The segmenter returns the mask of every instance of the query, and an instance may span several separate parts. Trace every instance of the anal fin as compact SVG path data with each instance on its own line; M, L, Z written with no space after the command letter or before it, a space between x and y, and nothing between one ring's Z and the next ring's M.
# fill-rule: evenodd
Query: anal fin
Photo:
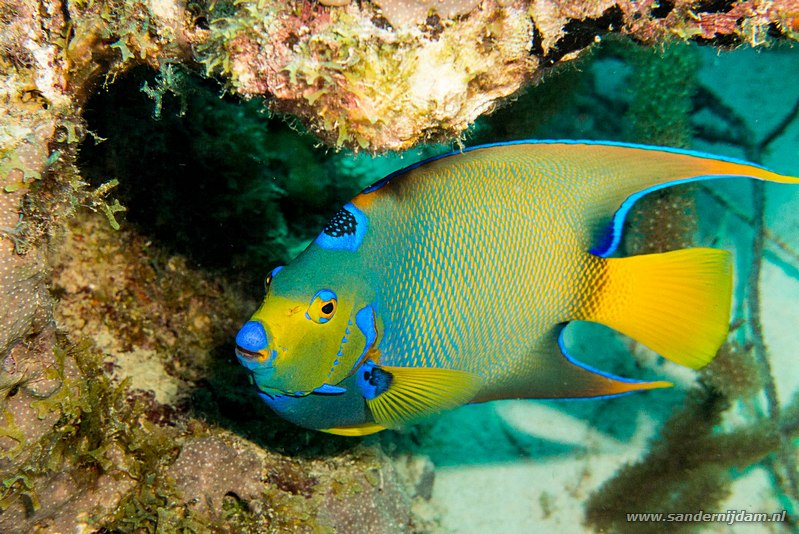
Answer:
M579 376L581 380L575 380L575 385L580 384L581 390L574 389L572 394L565 394L562 398L607 397L613 397L646 390L673 387L673 384L667 381L643 381L625 378L600 370L577 360L569 353L564 340L565 329L559 329L557 343L561 353L572 370L572 374Z
M496 388L486 387L474 402L482 402L494 400L516 398L547 399L579 399L615 397L648 390L671 387L672 383L665 381L642 381L618 376L583 363L572 356L567 349L564 337L565 325L558 325L542 338L529 356L533 365L524 373L519 374L515 379Z
M397 428L438 412L452 409L469 402L475 397L482 383L482 378L465 371L435 368L388 367L379 366L369 361L359 369L358 382L375 422L387 428Z

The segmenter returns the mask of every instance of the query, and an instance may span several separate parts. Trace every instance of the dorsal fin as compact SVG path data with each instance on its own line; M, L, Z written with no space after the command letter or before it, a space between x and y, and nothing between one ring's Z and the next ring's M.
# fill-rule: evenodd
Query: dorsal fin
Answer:
M578 222L582 249L606 258L614 253L620 242L624 220L633 205L643 196L654 191L680 184L709 179L742 177L778 183L799 184L799 178L775 173L752 163L683 149L617 142L581 140L519 140L471 147L423 160L395 172L367 189L355 199L354 204L365 207L384 186L415 170L470 161L513 160L519 162L532 161L536 168L527 175L529 179L559 180L583 219Z
M653 146L617 143L598 143L586 141L563 143L562 148L567 161L573 158L585 175L584 179L589 180L597 186L582 188L588 197L585 202L586 223L591 238L590 251L598 256L607 257L615 252L620 242L625 219L634 204L642 197L652 192L676 185L712 179L737 178L746 178L779 183L799 184L799 178L777 174L764 168L748 162L680 149Z

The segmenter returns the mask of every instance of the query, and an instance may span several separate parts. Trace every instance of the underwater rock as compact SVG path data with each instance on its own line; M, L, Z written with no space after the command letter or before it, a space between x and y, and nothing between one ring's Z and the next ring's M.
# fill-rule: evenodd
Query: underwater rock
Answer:
M7 532L92 532L92 518L110 513L121 497L135 485L134 481L116 475L102 474L94 481L91 488L82 488L82 492L76 490L84 476L79 470L52 473L48 478L37 481L36 493L19 500L0 515L0 530Z
M404 149L425 141L439 141L458 137L478 116L487 113L527 84L537 82L551 67L575 58L607 34L620 33L651 45L677 37L725 47L745 42L755 46L774 38L798 39L796 10L789 0L764 3L751 1L713 3L704 7L687 0L656 4L621 0L585 1L527 1L441 2L385 0L373 4L364 2L337 2L329 7L305 2L287 5L281 2L219 2L209 15L209 31L198 32L197 57L209 74L226 78L232 90L244 96L265 96L271 109L299 117L313 133L332 146L374 151Z
M405 482L406 486L413 488L413 495L421 498L426 501L431 499L432 495L435 478L435 467L429 457L414 455L402 455L395 458L395 464L398 474Z
M3 423L0 435L0 531L33 531L37 529L55 532L78 531L95 518L111 513L118 500L136 484L126 471L130 463L126 457L127 451L116 442L117 436L110 432L103 445L97 446L94 422L101 426L99 408L104 399L97 396L95 385L76 359L75 353L55 348L58 344L54 328L47 327L25 343L15 345L3 361L2 394Z
M167 474L175 479L175 488L182 493L192 506L202 513L222 514L223 510L222 506L226 495L233 494L245 501L257 499L264 490L262 482L262 461L253 450L237 451L218 437L196 438L184 444L176 461L167 469Z
M26 241L25 223L18 210L21 195L0 192L0 236L4 239L0 239L0 357L5 356L22 338L31 333L33 323L37 318L39 323L46 323L49 315L50 296L47 289L45 251L38 247L30 249ZM0 189L9 182L0 178ZM24 256L17 252L26 249Z
M46 250L37 242L42 232L21 208L28 189L42 180L53 153L49 146L56 136L57 120L52 112L51 103L64 102L65 98L59 95L58 87L63 81L63 77L51 76L46 66L56 53L54 47L35 48L31 39L23 37L34 34L37 8L34 4L20 0L0 7L0 117L0 357L4 357L12 347L24 337L33 333L33 325L35 318L40 323L47 323L50 301L46 278ZM16 68L20 64L29 68Z
M441 19L450 19L467 14L479 5L480 0L375 0L374 3L378 5L382 14L391 25L397 28L414 24L423 24L429 16Z
M251 520L272 531L312 532L314 528L329 529L334 532L403 533L420 526L411 513L411 495L399 479L388 458L376 448L357 448L351 452L318 459L304 460L282 457L239 439L233 444L220 436L196 438L185 443L177 460L167 471L167 475L175 479L175 486L188 507L217 520L229 513L232 501L242 508Z
M56 411L42 411L38 406L59 391L63 384L62 380L47 371L58 364L51 348L54 341L54 329L47 329L30 343L14 345L3 360L2 382L0 384L1 406L4 412L5 423L0 434L0 470L13 470L14 465L24 462L32 452L26 444L34 443L41 439L54 425L60 414ZM71 366L64 371L74 378L77 369Z
M423 140L449 138L459 134L498 100L516 92L535 69L538 61L530 55L531 23L522 5L503 7L490 0L457 23L445 23L436 18L427 27L396 30L381 20L370 4L330 9L303 3L295 15L281 2L262 3L252 2L236 3L236 17L213 18L206 41L198 44L199 58L210 73L227 77L233 90L245 96L270 96L272 108L299 116L316 135L332 146L372 150L405 149Z

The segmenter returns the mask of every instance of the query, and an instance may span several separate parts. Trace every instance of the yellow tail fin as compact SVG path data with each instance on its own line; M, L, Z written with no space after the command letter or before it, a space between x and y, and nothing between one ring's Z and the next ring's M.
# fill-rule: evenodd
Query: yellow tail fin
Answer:
M730 252L706 248L694 248L664 253L613 259L599 259L605 264L594 284L596 291L587 301L581 318L605 324L638 341L670 360L690 368L700 368L711 361L726 338L729 326L732 286L732 269Z

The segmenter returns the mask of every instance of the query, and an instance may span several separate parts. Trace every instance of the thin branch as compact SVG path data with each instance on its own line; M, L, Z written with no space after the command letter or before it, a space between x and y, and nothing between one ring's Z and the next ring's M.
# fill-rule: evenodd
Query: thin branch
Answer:
M701 183L700 189L706 194L723 207L725 211L731 214L754 228L755 222L753 217L742 210L735 203L731 201L714 189ZM799 252L783 240L777 234L764 227L763 232L766 240L788 256L799 265Z
M780 448L776 455L776 463L781 465L783 473L779 473L777 469L772 469L782 489L795 503L799 502L799 475L797 471L797 462L793 450L791 437L781 430L781 409L767 349L761 321L761 307L760 278L766 235L765 219L766 199L763 183L756 181L753 185L753 204L754 214L752 218L754 233L752 253L752 264L748 281L749 293L750 319L755 357L764 373L764 391L766 396L768 416L778 431L780 442ZM748 159L759 163L772 142L782 135L799 114L799 98L790 111L759 143L748 146L746 151Z
M799 116L799 100L798 98L791 110L775 128L759 143L756 148L757 152L761 155L765 153L771 143L783 134L794 120Z

